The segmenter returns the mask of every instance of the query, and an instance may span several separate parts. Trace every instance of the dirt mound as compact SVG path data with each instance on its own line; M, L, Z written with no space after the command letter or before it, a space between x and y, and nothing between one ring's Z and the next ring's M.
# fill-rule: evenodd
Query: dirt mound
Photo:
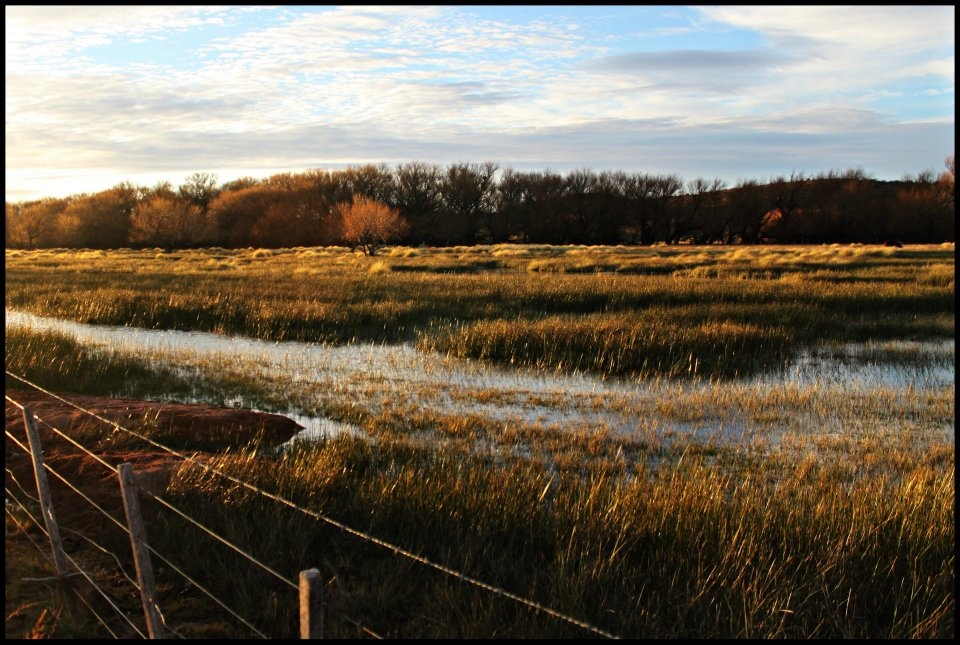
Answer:
M161 425L170 433L211 436L239 442L259 436L267 445L278 445L288 440L303 428L285 416L199 404L179 404L67 394L58 395L73 405L36 391L7 390L5 395L22 406L28 406L42 422L38 427L46 464L70 481L78 483L94 501L119 510L119 489L115 474L96 458L81 452L47 427L53 426L68 436L79 427L106 423L95 419L78 408L82 408L135 432L144 424ZM144 445L144 450L98 450L97 455L106 463L114 466L124 463L131 463L140 485L149 492L160 493L165 487L169 473L183 460L170 453ZM30 456L11 442L11 434L24 446L28 445L21 408L6 400L6 426L7 434L6 463L9 477L16 477L21 487L32 494L36 489ZM88 506L73 503L59 506L55 512L65 520L84 521L76 515L90 514L95 519L96 511ZM54 477L47 475L54 493L61 487Z
M172 472L183 461L180 457L144 443L143 450L99 448L95 450L96 458L80 450L50 430L49 425L70 437L92 424L107 425L76 408L82 408L135 432L146 427L163 428L167 436L213 436L232 439L232 445L243 445L244 441L258 437L268 445L278 445L288 440L303 428L284 416L198 404L175 404L127 399L58 394L73 406L40 392L8 389L5 395L21 406L28 406L43 423L37 424L46 466L71 483L67 486L56 476L48 472L55 517L61 528L65 551L72 553L87 546L78 538L79 534L99 535L110 522L104 512L123 523L125 518L117 475L111 468L123 463L131 463L140 488L148 493L162 493ZM18 638L37 629L49 614L36 615L52 606L48 598L69 596L61 591L55 594L41 583L29 582L51 576L50 562L37 572L29 562L39 554L21 531L9 531L6 542L7 562L20 562L15 573L7 566L6 636ZM28 444L22 409L7 399L6 406L6 486L21 500L36 498L37 490ZM109 571L113 563L84 562L90 571ZM102 512L77 496L68 486L74 486L101 508ZM30 530L32 541L43 546L45 539L35 528ZM204 460L205 453L189 450L192 459ZM181 626L181 634L192 631ZM101 580L110 589L109 581ZM26 571L28 576L19 582Z
M76 408L82 408L131 429L148 419L153 422L195 433L207 433L225 438L251 438L258 433L267 441L278 445L289 439L302 429L300 425L284 416L238 409L226 408L203 404L181 404L67 394L57 395L75 405L69 405L41 392L8 389L5 395L21 405L30 406L35 414L48 423L66 431L78 423L90 423L91 416ZM7 400L6 409L8 431L12 423L22 425L22 411Z

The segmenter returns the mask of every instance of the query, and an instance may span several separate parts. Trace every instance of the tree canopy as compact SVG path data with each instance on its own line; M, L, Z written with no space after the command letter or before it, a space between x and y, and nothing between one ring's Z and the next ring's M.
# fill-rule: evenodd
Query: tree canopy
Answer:
M938 243L955 241L955 160L949 156L940 175L930 170L898 181L876 181L861 170L833 171L813 177L800 172L766 182L742 181L731 187L719 179L697 178L686 182L678 176L580 169L565 175L549 171L522 172L488 163L456 163L445 169L435 164L411 162L392 169L383 164L353 167L340 171L310 170L303 173L283 173L260 180L247 177L219 185L214 174L199 172L188 176L179 188L163 182L151 188L125 182L100 193L6 204L6 248L81 248L222 246L227 248L347 245L371 254L386 243L439 246L486 243L625 244L878 243L893 239L905 243Z

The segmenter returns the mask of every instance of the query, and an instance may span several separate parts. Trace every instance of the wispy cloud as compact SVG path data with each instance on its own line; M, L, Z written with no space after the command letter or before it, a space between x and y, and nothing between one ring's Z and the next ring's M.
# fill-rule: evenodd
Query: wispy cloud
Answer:
M588 167L680 173L684 176L763 177L800 168L812 172L856 166L888 179L934 167L954 150L954 7L865 7L471 7L426 5L390 7L216 6L6 7L6 120L7 200L99 190L139 176L178 182L194 171L211 171L228 181L236 171L258 176L327 165L418 160L443 164L461 160L492 160L504 166L567 169Z

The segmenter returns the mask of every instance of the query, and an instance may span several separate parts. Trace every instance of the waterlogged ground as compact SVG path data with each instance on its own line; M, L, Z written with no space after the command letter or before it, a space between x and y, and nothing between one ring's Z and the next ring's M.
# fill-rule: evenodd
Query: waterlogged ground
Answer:
M954 442L955 340L920 343L904 341L818 348L769 373L752 378L719 382L680 380L604 380L586 374L564 375L503 368L419 351L411 344L334 346L291 342L272 342L206 333L85 325L6 310L6 325L67 333L78 341L176 366L189 376L200 373L237 374L254 379L286 404L265 411L286 415L305 428L293 441L345 433L369 436L359 428L321 414L322 410L358 408L377 416L387 412L406 418L428 418L441 425L445 419L473 419L487 428L616 436L662 447L676 441L745 447L765 451L784 449L801 452L863 440L917 444ZM180 402L226 403L238 407L256 407L229 392L219 400L176 400Z

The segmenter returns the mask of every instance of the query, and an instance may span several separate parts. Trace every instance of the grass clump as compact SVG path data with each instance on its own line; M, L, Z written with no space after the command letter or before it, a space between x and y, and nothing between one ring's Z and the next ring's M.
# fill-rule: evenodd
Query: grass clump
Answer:
M654 309L633 314L569 316L552 316L532 321L499 319L448 328L446 335L435 334L421 338L420 348L461 357L467 357L560 372L590 372L605 376L654 377L731 377L748 375L763 367L782 364L789 358L792 338L784 327L764 327L746 322L703 320L694 322L670 316L668 312Z

